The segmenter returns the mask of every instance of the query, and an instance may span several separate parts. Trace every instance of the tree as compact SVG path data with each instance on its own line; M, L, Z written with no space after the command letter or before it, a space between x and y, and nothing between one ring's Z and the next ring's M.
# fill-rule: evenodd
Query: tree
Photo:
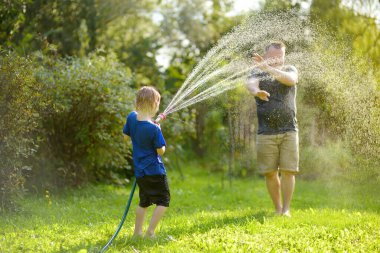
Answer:
M167 81L167 88L173 92L177 91L195 66L207 52L219 39L222 35L226 33L236 24L240 17L228 17L224 14L232 8L232 2L224 0L203 1L199 0L195 1L181 0L176 0L160 7L163 17L162 26L162 33L164 36L162 44L171 49L173 53L169 67L165 73ZM195 135L192 135L192 147L200 157L206 155L207 145L207 139L204 135L207 124L207 116L209 111L205 104L197 104L195 114Z
M62 55L76 55L82 47L80 37L82 32L85 30L89 38L89 42L86 49L87 53L102 45L98 43L98 36L108 29L109 23L121 17L126 16L135 17L141 15L147 15L152 8L155 1L151 0L127 0L129 1L115 0L108 1L102 0L66 1L53 0L49 1L35 0L16 0L14 1L5 1L0 7L0 16L2 20L0 38L0 44L9 46L17 49L19 53L26 54L33 51L40 50L50 45L54 45L58 53ZM84 25L85 29L81 29Z
M349 1L350 4L343 5L341 0L332 1L324 0L313 0L310 9L311 17L312 21L322 23L340 40L354 52L358 56L368 59L373 70L380 68L380 30L376 18L371 11L376 4L375 1ZM377 79L380 80L380 73L375 71L374 71L377 76ZM358 10L369 10L365 13L360 14ZM376 6L380 6L378 2Z

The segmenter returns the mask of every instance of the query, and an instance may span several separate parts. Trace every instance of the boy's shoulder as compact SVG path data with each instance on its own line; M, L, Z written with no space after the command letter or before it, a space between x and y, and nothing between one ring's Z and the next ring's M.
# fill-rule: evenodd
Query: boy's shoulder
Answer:
M157 126L154 122L148 121L143 121L138 123L138 127L140 127L142 131L143 135L145 135L145 137L151 138L151 137L159 135L159 134L161 131L158 125Z
M133 111L129 113L127 117L127 119L134 118L137 116L137 112L135 111Z
M137 120L137 112L135 111L133 111L129 113L127 117L127 123L129 122L130 125L132 122L136 122Z
M152 128L152 131L161 131L160 127L155 123L154 122L146 121L146 122L149 126L151 130Z
M160 129L160 127L156 124L154 122L148 121L140 121L140 124L142 124L146 127L148 127L153 131L161 130ZM133 122L137 122L137 112L135 111L133 111L129 113L127 117L127 123L128 121Z

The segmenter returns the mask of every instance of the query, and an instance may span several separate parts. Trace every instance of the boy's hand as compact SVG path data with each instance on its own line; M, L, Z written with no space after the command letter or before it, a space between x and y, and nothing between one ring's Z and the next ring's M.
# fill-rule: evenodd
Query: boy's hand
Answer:
M260 90L256 92L255 96L256 96L260 99L265 101L269 101L270 94L267 92L263 90Z

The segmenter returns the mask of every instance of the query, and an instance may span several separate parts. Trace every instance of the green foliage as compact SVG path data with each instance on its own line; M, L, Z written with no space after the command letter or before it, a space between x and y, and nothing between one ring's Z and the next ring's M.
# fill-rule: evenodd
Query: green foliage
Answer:
M148 1L135 2L136 7L141 8L139 12L133 8L128 15L122 15L110 21L104 28L104 32L100 33L97 38L98 44L108 52L114 52L119 60L127 65L133 73L132 82L133 87L138 88L145 85L152 85L162 90L164 85L156 58L158 51L162 46L160 39L160 32L158 24L155 23L147 13L151 12L153 7L150 7ZM121 3L122 1L117 1Z
M373 1L345 1L347 5L343 5L341 0L337 1L321 0L313 0L310 10L312 21L318 22L323 25L329 30L333 32L335 38L347 46L352 49L353 54L361 58L366 58L370 65L374 70L380 67L380 30L376 20L376 12L371 13L371 7L379 6ZM358 10L367 10L367 14L360 14ZM374 71L378 81L380 78L379 73ZM354 3L352 6L347 4L351 2L356 2L354 10Z
M88 53L101 46L99 42L99 37L109 28L109 23L120 17L128 15L135 18L145 15L144 11L152 11L152 0L113 0L109 1L99 0L69 1L61 1L57 0L49 1L42 1L30 0L26 1L16 0L14 1L5 1L0 6L0 16L2 20L0 38L0 43L16 49L19 53L26 54L53 46L58 53L62 55L75 55L84 50ZM88 37L88 41L84 44L83 36Z
M338 34L336 30L332 31L319 23L313 27L317 33L312 44L303 49L308 52L307 61L311 63L308 68L301 69L300 82L297 101L301 140L300 156L301 160L301 171L305 172L305 177L322 179L334 175L343 176L350 181L358 178L357 170L367 170L359 176L364 181L372 182L378 177L377 162L380 149L379 118L380 112L378 102L380 96L376 74L373 70L373 65L368 64L368 58L364 58L351 44L351 40L342 41L343 34ZM354 15L352 11L344 9L344 13ZM367 160L367 165L362 165L361 159ZM342 29L342 27L334 27L334 29ZM361 19L365 17L361 16L356 18Z
M38 187L51 189L65 185L78 185L88 180L103 180L125 173L126 159L130 159L130 145L121 141L121 129L126 115L133 107L134 91L142 85L154 85L162 94L162 110L170 102L196 64L216 42L242 20L241 16L232 17L226 14L232 7L232 0L201 1L109 0L60 1L12 0L0 4L0 50L11 48L17 53L1 56L1 77L2 84L0 96L1 165L2 202L25 187L39 191ZM371 178L379 180L378 159L380 137L379 60L379 29L374 17L359 12L340 1L312 0L310 20L330 31L328 39L317 40L313 45L287 45L289 52L300 47L310 51L310 60L316 56L324 57L323 76L317 78L302 70L297 103L301 142L301 170L307 178L328 178L331 172L347 175L347 179L359 177L362 183ZM243 88L172 114L161 126L168 144L168 156L165 161L169 168L180 168L179 160L203 159L215 171L227 171L231 174L245 176L255 170L255 109L253 99ZM279 12L292 10L303 19L302 9L306 0L264 1L261 9L266 12ZM166 51L169 63L168 69L162 69L156 58ZM368 1L356 1L356 6L367 7ZM355 168L366 171L362 175ZM265 43L263 38L257 43ZM276 36L268 32L267 36Z
M200 0L191 1L183 0L177 0L173 1L169 1L161 6L161 10L164 20L161 27L163 34L165 37L165 45L181 49L177 56L187 54L197 57L201 57L200 53L206 53L209 48L216 43L219 38L225 33L229 31L236 23L239 18L222 15L231 10L232 2L228 0L215 0L207 2Z
M301 177L309 179L318 179L323 181L328 182L337 178L345 178L351 176L346 173L354 166L354 161L351 153L348 147L342 143L338 142L330 142L332 141L322 144L324 145L302 147L301 152L300 159Z
M173 50L173 54L169 66L164 72L165 86L164 105L169 103L171 98L178 90L201 58L218 40L222 35L230 31L233 26L240 20L240 17L228 17L220 14L231 10L231 2L226 0L214 1L207 3L204 1L189 1L175 0L177 1L168 2L161 6L161 12L164 18L161 25L161 31L164 36L162 39L164 46ZM188 150L186 153L190 158L195 153L198 157L208 157L212 160L218 160L220 156L225 154L226 136L225 130L223 126L223 119L226 113L218 109L222 103L211 101L208 103L202 103L169 116L169 119L165 124L173 125L179 125L175 129L182 130L170 133L169 141L174 141L176 144L183 143L183 151ZM177 123L172 123L170 117L176 117ZM216 104L211 107L213 111L208 107L212 104ZM218 151L217 147L222 147Z
M47 180L48 184L54 183L64 185L77 185L89 179L95 178L100 179L108 174L107 170L121 171L125 166L125 160L128 155L128 148L122 140L121 130L128 112L132 109L134 101L134 92L129 88L131 77L129 71L112 56L104 57L94 54L86 58L79 59L73 58L58 60L41 57L42 66L36 72L37 78L46 85L46 91L52 102L49 109L44 112L42 121L43 133L40 137L45 140L39 151L37 158L39 170L37 172L39 178L53 173L55 180Z
M44 87L42 83L36 80L34 76L35 62L29 58L20 57L12 53L3 53L0 56L0 134L1 137L0 142L0 211L10 208L14 208L13 197L21 194L24 188L24 173L31 170L31 165L28 161L29 157L35 155L36 151L39 147L40 141L35 135L39 132L41 116L40 112L46 108L48 104L48 100L44 93Z
M364 196L359 196L347 185L331 184L327 185L316 182L297 181L296 191L292 203L292 218L274 217L272 203L266 191L264 180L254 178L233 180L232 187L222 187L220 180L221 173L207 173L208 169L195 164L183 167L186 181L181 180L178 173L170 171L169 176L172 199L171 205L159 225L156 240L136 240L132 238L136 208L138 201L137 193L134 198L123 228L111 246L108 252L271 252L321 252L343 251L356 252L379 252L380 203L375 188ZM1 252L41 252L98 252L107 242L115 231L123 213L130 188L100 185L74 190L67 190L59 194L48 193L43 197L28 197L22 204L24 212L17 214L8 213L0 217L0 225L2 229ZM355 184L355 189L359 189L361 185ZM147 214L151 215L152 207ZM147 229L148 218L145 225Z
M319 115L317 116L319 127L325 128L329 134L323 137L339 139L343 139L355 153L363 155L374 160L378 157L380 140L379 129L380 119L379 115L380 111L376 104L380 94L376 88L377 85L375 76L368 70L368 66L364 60L348 53L350 52L338 42L333 42L333 38L326 35L321 39L316 39L315 44L311 48L310 61L316 58L321 62L321 66L313 66L321 69L317 71L311 70L305 73L302 78L301 95L304 103L318 108Z
M273 12L277 12L286 11L295 10L299 11L301 7L301 4L307 2L306 0L295 0L297 1L291 0L274 0L270 1L265 1L262 9L265 11Z
M104 57L99 54L94 54L82 59L74 58L58 59L39 54L26 58L10 53L1 56L1 75L2 81L0 102L1 106L1 114L0 129L2 138L0 152L2 160L1 169L1 194L2 210L11 199L13 194L25 187L36 190L43 188L53 189L58 186L77 185L89 180L104 180L111 177L111 169L114 173L125 174L126 160L130 155L129 144L123 141L121 130L128 112L132 110L134 101L134 91L130 89L131 74L127 68L121 64L111 55Z
M224 168L228 177L244 177L257 171L255 164L256 158L255 153L255 137L257 132L256 127L256 115L255 100L254 96L248 93L244 85L229 91L215 99L217 101L215 106L219 115L221 115L221 122L216 116L215 112L213 117L207 117L208 124L214 126L209 128L211 130L206 130L207 136L211 136L211 140L207 150L210 150L209 155L216 154L215 160L217 168ZM208 114L212 114L212 110Z

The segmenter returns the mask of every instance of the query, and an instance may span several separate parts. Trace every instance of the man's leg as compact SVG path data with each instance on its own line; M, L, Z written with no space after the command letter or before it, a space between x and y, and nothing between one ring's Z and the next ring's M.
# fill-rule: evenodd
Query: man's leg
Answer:
M151 219L149 227L146 233L147 236L150 237L154 236L154 232L158 223L164 214L167 208L168 207L162 206L157 205L152 215L152 219Z
M290 217L290 205L292 198L295 186L295 176L299 170L298 166L299 164L299 149L298 132L287 132L284 136L283 142L280 147L280 163L281 183L283 202L283 214Z
M294 173L285 172L281 172L281 189L282 193L283 203L282 213L287 216L290 216L290 205L294 190L295 186L295 177Z
M145 208L138 206L136 212L135 228L134 232L134 236L142 236L142 230L144 221L147 208Z
M278 138L277 135L257 135L256 143L257 153L257 161L260 174L265 175L267 188L276 210L276 214L281 214L282 212L280 186L280 181L277 169L279 164L279 149L277 141Z
M281 183L277 171L273 171L275 172L272 172L265 174L266 179L266 183L268 191L275 207L276 213L278 215L282 213L281 196L280 189L281 191Z

